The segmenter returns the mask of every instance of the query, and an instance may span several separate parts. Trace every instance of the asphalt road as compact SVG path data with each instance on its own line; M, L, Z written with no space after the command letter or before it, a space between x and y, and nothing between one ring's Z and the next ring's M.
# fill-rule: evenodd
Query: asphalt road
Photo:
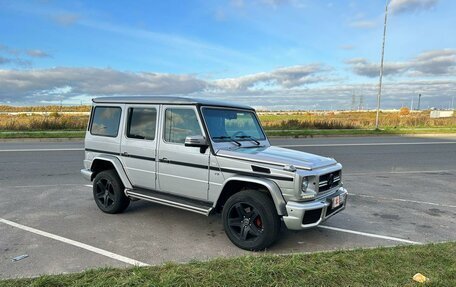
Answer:
M137 263L158 264L169 261L184 262L196 259L204 260L216 257L233 256L250 253L237 248L225 237L219 216L206 217L181 210L141 201L133 202L125 213L117 215L107 215L98 210L92 198L91 189L79 174L83 159L82 142L45 143L35 142L0 142L0 278L35 276L42 274L80 271L91 267L112 266L130 266ZM284 230L279 242L266 252L275 253L309 252L345 248L366 247L456 240L456 136L428 137L354 137L291 139L274 139L272 144L332 157L344 165L344 183L351 195L347 209L324 223L325 227L297 232ZM12 263L12 257L27 254L28 258Z

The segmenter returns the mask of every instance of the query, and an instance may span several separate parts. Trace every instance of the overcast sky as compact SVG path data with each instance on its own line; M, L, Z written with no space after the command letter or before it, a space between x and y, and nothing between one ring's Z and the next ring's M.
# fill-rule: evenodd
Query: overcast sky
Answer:
M28 105L54 103L89 103L91 98L106 95L180 95L242 102L263 109L348 109L361 104L366 108L374 108L377 93L385 1L255 0L209 1L60 1L53 0L13 1L0 0L0 104ZM416 106L418 93L422 93L422 107L449 107L452 97L456 97L456 0L390 0L385 54L385 72L382 108L397 108L403 105L410 106L413 96Z

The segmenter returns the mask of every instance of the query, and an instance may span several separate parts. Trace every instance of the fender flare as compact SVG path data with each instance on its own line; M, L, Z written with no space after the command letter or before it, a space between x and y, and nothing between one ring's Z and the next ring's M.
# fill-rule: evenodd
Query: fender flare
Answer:
M287 215L286 206L286 202L278 185L273 181L269 179L263 178L252 177L239 175L240 176L234 176L227 179L225 181L222 185L222 190L225 188L226 184L232 181L239 181L258 184L264 186L269 192L272 198L277 211L278 215ZM220 194L217 200L218 201L220 197Z
M127 189L131 189L133 188L131 183L125 171L121 162L116 156L106 155L101 155L94 157L92 161L91 170L92 170L94 163L98 160L110 162L114 167L125 188Z

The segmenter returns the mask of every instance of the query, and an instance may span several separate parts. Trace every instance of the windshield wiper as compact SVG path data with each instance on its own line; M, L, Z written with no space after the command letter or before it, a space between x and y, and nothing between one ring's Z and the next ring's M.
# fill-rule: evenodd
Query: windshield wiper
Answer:
M223 139L221 140L225 139L229 139L232 142L239 146L239 148L242 144L239 142L235 140L229 136L219 136L215 137L212 137L212 139Z
M256 145L260 145L260 142L256 139L251 136L245 135L243 136L236 136L236 138L243 139L250 139L252 141L256 143Z

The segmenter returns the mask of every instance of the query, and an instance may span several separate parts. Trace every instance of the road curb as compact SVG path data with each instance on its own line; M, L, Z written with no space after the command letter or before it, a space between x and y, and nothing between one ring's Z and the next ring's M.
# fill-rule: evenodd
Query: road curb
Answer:
M324 135L319 134L313 135L285 136L268 136L269 139L294 139L317 138L325 138L356 137L433 137L452 136L456 136L456 133L440 133L436 134L344 134L336 135L338 134ZM59 138L12 138L0 139L0 143L3 142L79 142L84 140L84 137L76 138Z
M84 141L84 138L8 138L6 139L0 139L0 143L5 142L80 142Z
M268 136L269 139L292 139L313 138L328 138L335 137L333 138L348 137L433 137L452 136L456 136L456 133L439 133L437 134L356 134L324 135L310 135L288 136Z

